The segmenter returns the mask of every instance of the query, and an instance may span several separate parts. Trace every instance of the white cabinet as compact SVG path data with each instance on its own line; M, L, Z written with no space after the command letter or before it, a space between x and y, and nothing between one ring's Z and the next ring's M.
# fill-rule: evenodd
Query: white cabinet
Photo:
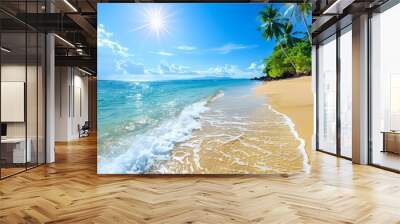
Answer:
M25 138L6 138L8 139L3 139L1 140L1 144L7 145L8 147L12 147L12 162L15 163L20 163L31 162L32 158L31 147L32 147L32 143L31 139L27 138L27 146L25 151Z

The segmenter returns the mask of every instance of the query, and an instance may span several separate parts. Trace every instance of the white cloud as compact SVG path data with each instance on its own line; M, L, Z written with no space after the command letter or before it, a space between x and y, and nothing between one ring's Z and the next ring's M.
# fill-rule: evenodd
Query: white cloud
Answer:
M169 52L161 51L160 51L156 53L162 56L173 56L174 54Z
M256 68L257 66L258 65L254 62L250 64L248 68L249 69L251 70Z
M243 78L254 77L255 73L254 71L246 71L241 69L236 65L232 65L226 64L224 65L220 65L208 68L207 70L199 71L198 72L198 73L203 75L218 76L227 76L235 78Z
M181 46L177 46L176 49L186 51L192 51L197 49L197 48L193 46L183 45L179 45Z
M112 65L113 71L121 75L125 75L144 74L145 70L143 63L138 63L134 61L133 54L130 53L128 48L113 40L113 33L107 31L103 24L99 24L98 29L98 47L102 47L110 49L114 55L114 56L108 60L112 60Z
M262 71L263 69L264 71L265 65L264 63L263 63L261 64L257 67L257 68Z
M252 70L257 70L261 71L265 68L265 64L261 62L259 65L258 62L252 62L247 69Z
M159 64L157 68L155 69L146 70L146 74L150 74L155 75L153 74L166 75L194 75L198 77L210 76L223 77L243 78L244 77L254 77L255 71L242 70L238 66L234 65L227 65L229 64L215 66L204 70L198 70L196 71L189 68L191 67L174 64L172 64L164 61Z
M132 67L129 69L123 66L127 66L124 64L122 64L123 69L131 71L136 71L136 74L128 73L124 73L116 79L135 80L169 80L190 79L194 79L207 77L211 77L242 78L251 78L255 77L259 75L259 73L256 69L250 70L245 67L243 69L236 65L227 64L214 66L207 69L201 70L194 70L187 66L179 65L170 63L163 61L154 68L148 69L144 68L143 64L131 64Z
M98 35L97 46L100 47L105 47L110 48L113 52L114 53L122 57L126 57L133 56L129 54L129 50L128 48L123 46L117 42L113 40L112 41L113 33L106 31L106 30L103 24L99 24L98 29Z
M259 47L256 45L245 45L239 44L229 43L220 47L209 49L212 51L214 51L220 54L227 54L232 52L233 51L238 50L249 49Z
M189 74L193 74L192 70L191 72L189 68L190 67L180 65L172 64L169 63L164 61L159 64L156 69L150 69L146 70L145 74L151 74L170 75L178 75Z
M214 66L207 69L201 70L194 70L189 67L175 64L168 63L163 61L154 69L150 69L145 71L146 74L153 75L178 75L187 76L191 75L198 78L208 76L222 77L243 78L247 78L254 77L259 72L255 69L251 70L242 69L238 67L240 66L227 64Z
M125 75L128 74L134 75L135 74L143 74L145 73L145 69L143 64L139 63L136 63L130 60L126 59L120 59L115 62L115 70Z

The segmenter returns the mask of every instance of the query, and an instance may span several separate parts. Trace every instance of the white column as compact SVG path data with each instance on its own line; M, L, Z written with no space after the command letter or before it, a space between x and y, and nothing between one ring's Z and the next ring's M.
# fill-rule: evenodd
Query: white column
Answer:
M51 163L55 161L55 147L54 143L55 123L55 49L54 34L47 34L46 39L46 50L47 48L46 57L47 66L46 69L46 88L47 86L46 93L46 116L47 114L46 121L46 146L47 144L46 153L46 163Z
M72 88L72 68L64 66L58 66L55 70L55 87L56 85L55 92L55 141L67 141L71 140L71 119L72 113L71 109L72 93L71 94Z
M352 159L354 163L361 164L368 164L368 15L361 15L361 16L353 20L352 29L353 33L352 36L352 48L353 52L352 59L352 71L353 75L352 84L352 93L353 97L352 104Z
M50 163L55 162L55 146L54 142L55 126L55 43L54 34L50 33L46 35L46 163ZM46 1L46 12L54 12L54 6L51 1Z

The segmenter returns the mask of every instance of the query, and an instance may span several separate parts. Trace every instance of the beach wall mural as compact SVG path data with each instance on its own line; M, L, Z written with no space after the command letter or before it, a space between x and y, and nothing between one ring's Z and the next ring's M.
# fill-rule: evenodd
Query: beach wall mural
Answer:
M313 129L313 105L311 71L311 39L309 31L311 20L311 4L281 4L255 3L249 4L213 3L123 4L101 3L98 7L98 148L98 163L97 170L99 174L288 174L308 171Z

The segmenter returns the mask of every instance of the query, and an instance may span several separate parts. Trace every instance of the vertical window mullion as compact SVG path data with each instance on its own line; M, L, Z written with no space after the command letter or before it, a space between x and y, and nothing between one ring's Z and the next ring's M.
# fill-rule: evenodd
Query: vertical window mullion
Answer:
M315 145L316 143L316 149L319 150L319 105L319 94L320 96L319 89L319 55L319 46L317 43L316 47L316 51L315 55L316 59L316 73L315 71L316 77L316 116L315 114L316 120L316 140Z
M372 50L372 32L371 28L372 12L368 12L368 32L367 30L368 47L367 60L368 68L367 73L368 93L367 97L368 97L367 103L368 101L368 116L367 114L368 120L368 127L367 125L368 133L368 164L373 164L373 159L372 132L372 95L371 97L372 91L372 87L371 83L372 75L372 66L371 62Z
M340 87L341 81L341 67L340 60L341 62L340 55L340 39L341 33L339 29L338 29L336 33L336 152L337 156L341 156L341 113L340 115L341 110L340 106L341 102L341 98L340 95L341 91Z
M36 166L40 165L39 164L39 68L39 33L37 30L36 35L36 79ZM37 0L36 3L36 12L38 15L39 11L39 1Z
M25 86L24 90L25 90L24 96L25 95L24 106L24 110L25 130L25 170L27 170L27 161L28 157L27 152L28 147L27 134L28 130L27 127L28 123L27 114L27 84L28 78L27 80L28 74L27 76L28 70L28 27L26 23L25 24ZM28 4L27 0L25 2L25 21L27 21L27 4Z

